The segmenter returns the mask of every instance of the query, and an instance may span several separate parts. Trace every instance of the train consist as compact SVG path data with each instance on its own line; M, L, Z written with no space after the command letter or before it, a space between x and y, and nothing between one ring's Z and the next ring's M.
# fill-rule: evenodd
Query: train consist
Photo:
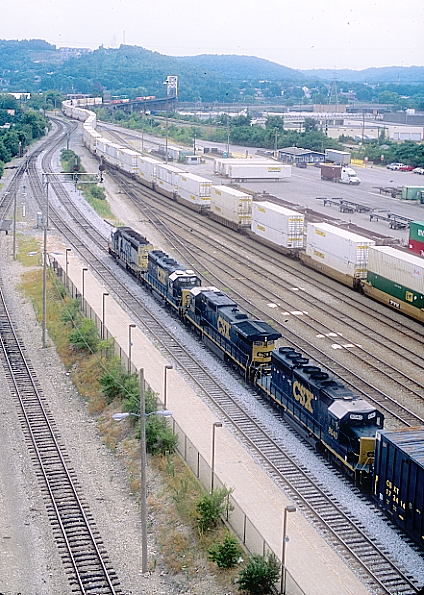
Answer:
M238 306L236 302L216 287L203 287L199 278L194 271L153 247L147 239L129 227L120 227L112 232L109 247L110 254L168 307L219 357L234 368L281 412L309 442L322 451L364 490L371 491L377 504L418 543L424 546L423 503L424 469L424 430L408 429L402 431L403 441L400 445L391 444L400 466L411 457L411 442L414 448L412 464L417 468L416 483L410 472L407 479L402 469L390 464L384 449L387 440L393 440L391 432L382 432L384 421L383 414L336 379L332 374L290 347L275 345L281 334L264 321L252 318ZM378 455L378 467L374 466L376 447ZM390 453L390 461L395 461L394 454Z
M69 117L83 121L83 143L103 162L132 176L159 193L208 216L227 226L250 235L260 242L296 259L320 272L362 292L372 298L417 320L424 322L424 258L396 248L376 246L375 241L334 225L307 222L303 214L267 201L255 202L249 194L225 185L214 185L211 180L191 173L173 164L167 164L115 143L101 136L96 130L96 114L86 108L90 105L99 105L102 98L85 98L63 102L63 112ZM222 162L233 160L218 159L214 165L219 168Z

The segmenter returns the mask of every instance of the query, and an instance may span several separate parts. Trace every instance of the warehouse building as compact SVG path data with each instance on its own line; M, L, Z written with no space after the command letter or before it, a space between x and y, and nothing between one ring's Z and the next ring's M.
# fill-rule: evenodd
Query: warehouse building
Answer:
M296 165L300 163L304 164L311 163L318 163L325 160L325 154L312 150L295 147L286 147L278 150L278 160L283 161L284 163Z

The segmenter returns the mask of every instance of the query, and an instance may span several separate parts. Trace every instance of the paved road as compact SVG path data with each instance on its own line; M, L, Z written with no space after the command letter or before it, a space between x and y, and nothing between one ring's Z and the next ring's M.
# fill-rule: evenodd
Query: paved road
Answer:
M342 198L368 206L383 214L391 212L417 220L424 220L424 206L413 201L409 202L394 199L386 195L380 195L377 186L424 185L424 177L410 172L391 171L383 167L355 167L361 181L359 187L325 181L321 181L319 168L311 166L306 169L292 168L292 178L279 182L246 182L241 185L255 192L266 192L297 205L305 206L326 215L350 222L381 235L398 238L406 245L408 236L408 230L392 230L386 221L370 221L367 213L341 213L336 206L323 206L323 201L317 200L317 197ZM180 166L186 170L207 177L217 183L229 183L225 178L213 174L213 159L207 159L204 164ZM129 135L133 141L134 148L141 150L141 133L107 124L106 128L116 129ZM143 142L145 150L164 143L164 139L144 134ZM239 156L246 155L246 150L250 156L255 154L256 148L231 145L231 151ZM225 144L216 143L200 140L196 146L220 147L225 150Z

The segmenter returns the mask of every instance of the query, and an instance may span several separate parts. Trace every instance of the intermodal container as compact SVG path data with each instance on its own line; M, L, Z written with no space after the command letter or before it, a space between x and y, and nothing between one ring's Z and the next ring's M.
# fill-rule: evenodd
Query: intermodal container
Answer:
M379 507L408 535L424 548L424 427L413 428L409 427L392 431L384 430L377 431L375 455L374 497Z
M205 178L189 173L182 173L177 175L177 194L183 199L203 207L210 207L210 202L211 188L212 182Z
M421 242L424 242L424 222L418 221L414 221L410 223L409 228L409 240L413 240Z
M410 239L409 240L408 246L411 251L418 255L422 257L424 257L424 242L416 240Z
M249 162L245 163L230 164L226 171L226 175L230 178L235 179L283 179L291 176L291 166L278 164L272 162L269 164L258 164Z
M300 237L297 235L292 235L285 233L281 230L277 230L257 221L252 221L251 229L254 234L264 239L273 244L286 248L303 248L303 233Z
M156 167L160 162L150 157L142 156L144 155L139 154L137 163L138 167L138 174L143 182L149 185L152 185L155 179Z
M424 186L403 186L402 188L401 199L406 200L420 200L421 197L421 193L424 193Z
M222 185L213 185L211 188L211 212L215 215L234 224L242 226L250 227L252 219L252 196L248 194L232 188Z
M349 165L351 160L351 156L350 152L341 151L332 149L325 149L325 157L326 161L332 162L336 164L343 165Z
M400 284L390 280L375 273L368 271L367 278L368 283L377 289L395 298L420 309L424 309L424 294L413 290Z
M304 225L304 216L303 214L273 203L266 201L252 203L252 231L261 235L269 229L274 230L290 242L290 247L303 247ZM282 243L276 242L280 245L287 245Z
M424 293L424 259L412 253L399 250L390 246L373 246L369 248L368 265L368 271L405 287L420 294Z
M138 153L131 149L125 148L119 150L118 154L119 158L119 164L121 168L128 172L133 173L137 173L137 169Z
M366 278L367 274L368 250L375 245L374 241L370 239L326 223L308 223L306 230L306 254L312 259L325 265L341 273L358 279Z
M228 171L230 167L236 164L244 165L248 163L254 165L268 165L270 166L275 165L275 162L269 159L248 159L232 158L221 158L215 159L214 166L214 172L219 174L228 176Z

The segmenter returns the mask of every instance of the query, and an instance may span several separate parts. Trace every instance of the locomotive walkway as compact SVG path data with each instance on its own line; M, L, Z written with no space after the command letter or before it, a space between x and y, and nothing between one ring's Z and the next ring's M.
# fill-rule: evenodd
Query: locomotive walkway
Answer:
M257 553L263 553L264 547L270 547L280 559L282 546L282 516L284 507L292 503L253 459L231 432L223 426L216 431L215 466L216 486L223 484L233 489L232 495L237 504L240 519L235 523L249 546ZM287 580L287 594L310 593L332 595L364 594L369 592L299 511L287 516L287 531L290 541L286 548ZM180 447L188 460L195 459L194 451L198 452L197 459L198 473L206 488L210 487L211 436L213 424L219 419L199 397L181 375L176 370L169 370L167 377L167 408L172 411L175 425L180 437ZM164 366L169 363L137 326L132 329L132 365L135 370L143 366L146 380L153 390L163 398ZM124 360L128 353L128 326L133 322L112 297L108 295L106 308L105 323L109 336L113 336ZM87 270L84 279L84 294L86 302L101 322L103 292L108 291ZM69 279L81 291L83 263L73 255L67 259ZM65 269L64 249L62 254L55 253L55 258L62 269Z

